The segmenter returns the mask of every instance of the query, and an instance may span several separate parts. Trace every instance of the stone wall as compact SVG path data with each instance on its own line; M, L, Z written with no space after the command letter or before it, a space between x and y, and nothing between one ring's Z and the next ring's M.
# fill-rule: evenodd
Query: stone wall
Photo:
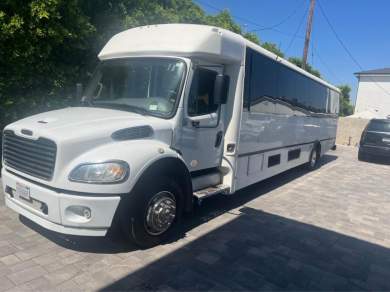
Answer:
M338 127L336 139L336 144L343 145L352 146L356 146L359 144L362 132L368 123L370 119L352 118L344 117L340 117L338 123Z

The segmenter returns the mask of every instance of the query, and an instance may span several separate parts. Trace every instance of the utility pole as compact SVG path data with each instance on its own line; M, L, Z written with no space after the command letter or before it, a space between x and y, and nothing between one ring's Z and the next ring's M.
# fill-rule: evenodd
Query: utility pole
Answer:
M308 19L306 33L304 45L303 55L302 62L302 69L304 69L305 70L307 62L308 52L311 34L312 28L313 15L314 13L315 0L310 0L310 5Z

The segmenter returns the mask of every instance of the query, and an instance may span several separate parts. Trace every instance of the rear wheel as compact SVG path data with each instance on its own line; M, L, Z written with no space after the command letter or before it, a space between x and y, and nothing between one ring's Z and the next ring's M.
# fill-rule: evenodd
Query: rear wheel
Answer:
M157 245L169 238L176 228L179 219L182 213L182 193L179 187L174 180L167 178L163 178L150 184L142 183L135 188L134 192L131 193L127 208L128 212L122 213L122 226L126 237L134 242L141 247L146 248Z
M309 170L313 170L317 168L319 163L320 154L319 152L319 148L318 146L314 146L309 157L309 161L306 165L306 168Z

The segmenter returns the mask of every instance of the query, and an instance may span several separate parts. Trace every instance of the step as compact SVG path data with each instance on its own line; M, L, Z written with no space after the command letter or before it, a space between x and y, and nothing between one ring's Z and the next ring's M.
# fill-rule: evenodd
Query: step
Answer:
M221 175L220 170L216 169L214 170L202 171L198 171L196 174L192 173L192 181L193 189L195 192L206 188L211 186L215 186L221 184Z
M213 186L202 189L195 192L193 194L198 200L202 200L208 197L219 194L226 194L230 191L230 187L221 184L219 185Z

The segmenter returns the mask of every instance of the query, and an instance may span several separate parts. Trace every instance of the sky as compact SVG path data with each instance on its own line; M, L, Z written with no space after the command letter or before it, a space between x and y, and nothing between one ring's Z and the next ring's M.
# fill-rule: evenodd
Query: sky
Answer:
M364 70L390 67L390 0L316 0L311 41L308 62L320 71L324 79L335 85L348 84L352 88L351 97L353 102L355 101L358 82L353 73L361 71L359 67L352 59L353 57ZM246 32L264 28L256 32L262 42L270 41L277 44L287 57L294 56L302 57L308 10L310 0L193 0L208 13L215 15L218 11L214 8L223 9L228 9L233 16L236 22L240 24ZM321 12L319 4L320 4L334 29L352 56L351 58L341 45Z

